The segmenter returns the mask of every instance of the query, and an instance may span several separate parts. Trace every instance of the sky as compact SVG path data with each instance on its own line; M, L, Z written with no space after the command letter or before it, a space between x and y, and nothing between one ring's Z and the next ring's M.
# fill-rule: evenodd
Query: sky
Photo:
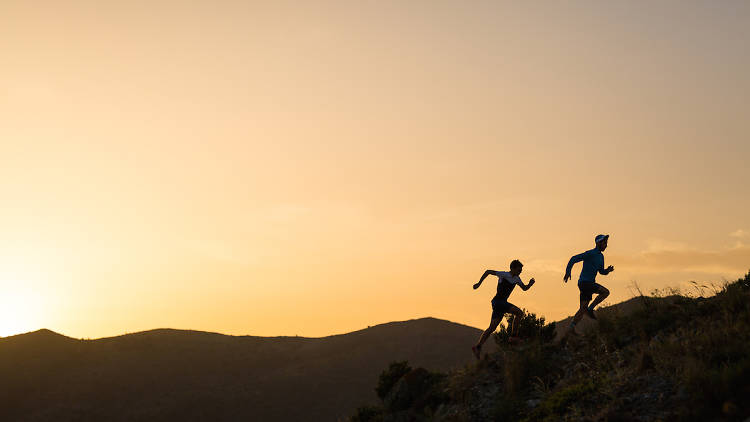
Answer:
M604 261L616 271L597 280L613 292L606 302L615 303L654 289L678 288L697 294L693 280L708 290L750 271L750 3L744 1L520 2L488 1L125 1L0 1L0 337L45 328L76 338L96 338L163 327L266 336L323 336L348 332L385 322L431 316L483 328L489 323L496 280L490 278L478 291L470 288L486 269L506 270L512 258L525 263L522 279L538 281L530 291L515 291L509 301L550 320L564 319L578 308L578 288L561 280L569 257L593 247L596 233L611 234Z

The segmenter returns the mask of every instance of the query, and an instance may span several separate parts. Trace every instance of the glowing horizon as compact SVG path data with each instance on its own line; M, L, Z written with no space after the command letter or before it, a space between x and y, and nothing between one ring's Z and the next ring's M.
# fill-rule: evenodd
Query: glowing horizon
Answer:
M471 288L485 269L505 269L515 257L525 263L522 279L536 278L538 284L527 292L515 291L509 301L554 321L572 314L578 305L575 284L561 283L567 258L592 247L596 233L612 234L605 259L616 271L599 281L611 290L610 304L627 299L634 280L645 290L735 279L750 271L749 173L750 103L750 5L742 1L604 4L592 1L538 8L530 4L425 2L199 2L188 5L166 0L152 3L102 4L75 1L41 7L13 0L0 4L0 191L4 200L0 223L0 336L46 328L76 338L96 338L163 327L237 334L322 336L353 331L381 323L430 316L482 328L488 323L494 286L490 279L477 292Z

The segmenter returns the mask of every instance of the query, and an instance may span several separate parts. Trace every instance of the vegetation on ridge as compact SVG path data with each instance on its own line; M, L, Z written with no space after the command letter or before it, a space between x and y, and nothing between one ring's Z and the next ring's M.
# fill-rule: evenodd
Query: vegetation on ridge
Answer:
M530 313L521 321L520 330L526 340L523 344L514 346L507 344L507 333L503 327L495 337L501 349L473 364L447 374L432 374L422 368L411 369L406 362L394 363L381 374L377 392L382 401L381 405L361 407L351 421L540 421L585 420L598 421L745 420L750 414L750 404L745 400L750 394L750 272L743 278L712 289L695 283L693 291L684 293L674 289L653 292L648 296L642 294L631 300L633 306L613 306L599 310L597 324L579 336L553 340L554 326Z

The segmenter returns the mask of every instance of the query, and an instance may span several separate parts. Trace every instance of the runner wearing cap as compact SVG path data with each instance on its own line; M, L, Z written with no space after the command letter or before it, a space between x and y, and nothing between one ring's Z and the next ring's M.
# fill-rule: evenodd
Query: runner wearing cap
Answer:
M522 271L523 264L518 260L513 260L510 264L510 272L490 270L486 270L477 283L472 286L477 290L488 275L498 276L497 294L491 301L493 310L489 327L482 333L477 344L472 347L472 351L476 358L479 359L482 345L496 329L502 320L503 314L510 313L514 315L511 325L510 336L509 340L517 340L518 321L523 317L523 311L516 306L506 301L517 284L526 292L536 281L532 278L526 286L522 281L519 276Z
M596 305L602 302L611 293L605 287L595 282L597 273L606 275L615 270L612 265L604 269L604 257L602 253L607 247L609 235L604 235L600 234L595 237L596 248L590 250L574 256L569 260L564 277L564 282L571 278L571 270L574 264L583 260L583 265L578 282L578 287L580 291L580 306L570 325L570 331L575 334L575 327L585 313L593 319L597 319L593 311ZM593 292L599 294L589 306Z

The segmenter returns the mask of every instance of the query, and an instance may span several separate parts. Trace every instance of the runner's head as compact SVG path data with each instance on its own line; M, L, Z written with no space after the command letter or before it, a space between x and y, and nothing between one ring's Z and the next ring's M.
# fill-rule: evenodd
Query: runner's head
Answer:
M600 234L596 236L595 241L597 247L600 251L604 251L607 247L607 246L609 235L606 235Z
M522 271L523 264L518 260L516 259L510 263L510 273L515 276L519 275Z

